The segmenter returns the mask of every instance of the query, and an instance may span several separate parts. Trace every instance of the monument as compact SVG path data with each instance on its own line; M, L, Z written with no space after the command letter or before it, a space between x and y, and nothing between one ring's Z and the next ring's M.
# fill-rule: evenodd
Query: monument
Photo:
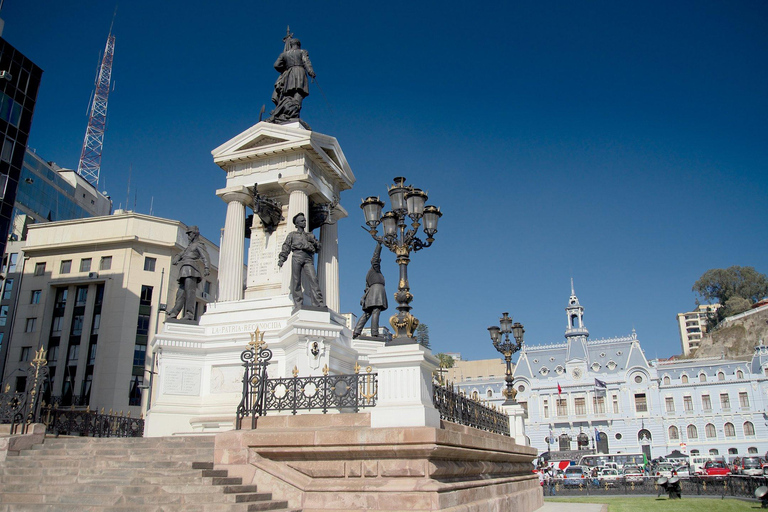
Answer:
M197 226L190 226L187 231L189 242L182 252L172 257L172 264L180 268L178 278L179 286L174 307L167 312L167 319L175 319L181 311L185 312L182 320L193 322L197 287L202 277L210 275L210 260L204 243L199 240L199 230Z

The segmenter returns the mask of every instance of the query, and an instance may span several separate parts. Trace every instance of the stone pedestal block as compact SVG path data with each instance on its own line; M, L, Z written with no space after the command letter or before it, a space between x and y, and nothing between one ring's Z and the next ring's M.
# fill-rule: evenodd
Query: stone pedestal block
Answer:
M524 416L525 412L522 406L518 404L512 405L505 405L501 407L509 417L510 423L510 435L519 445L526 445L526 440L524 424Z

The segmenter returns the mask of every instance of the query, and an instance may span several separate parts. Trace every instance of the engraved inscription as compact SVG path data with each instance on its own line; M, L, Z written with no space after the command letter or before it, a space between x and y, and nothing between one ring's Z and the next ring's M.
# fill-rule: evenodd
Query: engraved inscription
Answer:
M197 367L167 366L164 373L163 392L165 394L189 396L200 396L202 369Z

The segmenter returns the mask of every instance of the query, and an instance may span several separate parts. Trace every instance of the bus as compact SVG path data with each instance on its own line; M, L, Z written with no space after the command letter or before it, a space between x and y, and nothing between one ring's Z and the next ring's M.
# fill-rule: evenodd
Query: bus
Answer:
M584 466L591 467L589 468L609 465L613 466L615 464L616 469L621 469L625 466L638 466L643 467L648 463L646 456L642 453L618 453L616 454L595 454L585 455L580 458L578 464Z

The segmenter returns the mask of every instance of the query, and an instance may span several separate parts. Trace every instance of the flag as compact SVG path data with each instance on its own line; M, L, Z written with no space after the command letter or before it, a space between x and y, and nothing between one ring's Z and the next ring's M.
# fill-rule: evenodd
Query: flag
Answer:
M596 378L595 379L595 387L600 388L607 388L607 383Z
M557 383L558 396L559 395L562 393L562 389L559 383Z
M550 427L549 434L548 443L554 443L555 441L553 432L551 428Z
M597 428L595 428L595 441L598 442L600 441L600 434Z

